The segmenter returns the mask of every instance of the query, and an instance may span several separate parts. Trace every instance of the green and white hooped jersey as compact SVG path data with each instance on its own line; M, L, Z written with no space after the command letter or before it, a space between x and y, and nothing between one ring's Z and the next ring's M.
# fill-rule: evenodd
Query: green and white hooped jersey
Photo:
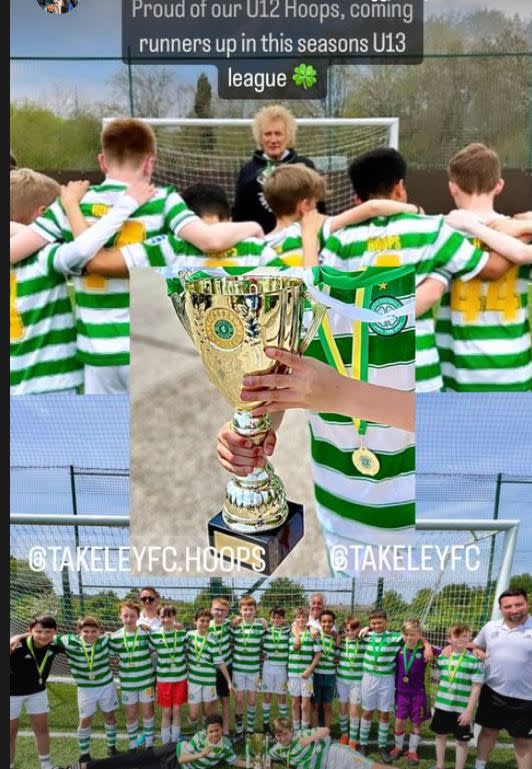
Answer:
M186 269L197 270L225 267L246 267L251 268L261 266L287 266L268 245L266 241L255 238L248 238L223 251L206 253L186 241L181 240L171 235L158 235L143 242L122 248L121 251L129 271L135 267L173 267L177 269Z
M185 642L187 633L184 629L178 630L177 629L165 632L162 628L151 631L149 640L150 646L157 654L157 662L156 673L157 681L164 682L177 682L186 680L187 676L187 670L185 652Z
M311 441L311 457L317 512L327 541L347 546L351 543L394 544L411 542L415 521L415 437L413 433L383 424L368 423L362 438L352 418L338 414L308 412ZM331 333L347 375L381 386L410 391L415 389L415 321L413 312L382 323L356 323L330 309L327 313ZM368 268L355 273L346 273L326 268L321 269L338 280L353 281L354 287L331 288L330 296L346 304L382 313L414 302L414 270L407 268ZM362 440L380 461L380 469L374 477L361 473L353 464L353 452L361 446ZM324 362L329 362L327 352L320 338L316 336L305 354ZM345 567L336 571L350 573L356 568L347 560ZM367 369L366 377L362 376L363 364Z
M216 686L216 678L217 666L222 664L224 661L219 649L218 644L214 636L210 633L204 636L199 635L196 630L190 630L187 634L188 681L193 684L204 686Z
M116 366L129 365L129 279L107 278L96 275L73 277L76 295L78 357L83 363L95 366ZM106 246L119 248L129 244L138 243L162 233L172 233L177 237L183 226L198 219L172 187L159 187L150 201L139 207L124 224L119 232ZM79 206L86 220L90 223L106 214L126 188L124 183L107 179L100 185L90 187ZM69 223L60 202L56 201L30 227L48 241L71 241L73 237Z
M79 635L73 634L60 634L53 640L65 651L69 664L69 668L76 685L81 688L97 688L113 682L113 676L109 662L109 637L104 635L99 637L93 645L85 644Z
M303 730L293 737L290 745L284 746L277 742L272 746L270 752L271 758L287 767L295 769L320 769L320 767L325 767L325 760L331 741L330 737L310 743L304 746L300 746L300 739L311 736L317 730L313 729Z
M226 764L233 765L238 759L232 747L231 740L227 737L223 736L218 745L214 746L208 755L183 765L196 769L208 769L222 766ZM201 752L206 746L208 742L206 732L202 731L196 734L188 743L188 750L184 741L179 741L175 750L178 760L184 745L184 752L189 754L192 753L196 754Z
M121 688L125 691L137 691L153 687L155 682L150 650L149 633L141 629L128 633L122 628L110 636L110 653L119 657L119 668L118 672Z
M314 672L319 674L332 675L336 674L337 663L338 659L338 652L336 640L336 637L332 636L328 636L322 632L319 634L322 653Z
M82 367L76 356L76 336L75 321L64 275L57 268L56 253L60 244L45 247L20 263L12 266L10 274L10 395L24 395L77 389L81 387L83 378Z
M322 650L318 635L315 638L309 630L305 630L301 635L301 644L299 650L294 647L296 637L291 631L290 638L288 664L288 677L299 677L311 664L316 653Z
M232 628L230 619L226 618L223 622L223 625L216 626L212 620L209 628L209 632L216 640L223 660L227 666L232 665Z
M262 641L265 631L262 622L256 619L251 623L247 623L241 622L239 625L232 627L233 649L233 673L240 673L253 676L259 674L260 670Z
M461 235L446 225L442 216L423 216L408 214L400 214L389 217L377 217L367 222L342 229L328 238L320 256L323 264L351 272L367 265L386 267L394 267L407 264L416 267L416 286L439 269L445 269L452 277L460 277L466 281L472 279L485 265L488 255L475 248ZM427 312L419 319L416 328L416 389L420 391L441 390L443 385L436 345L433 313Z
M365 654L365 650L364 646L360 640L351 641L345 637L339 650L339 660L337 668L337 679L349 685L360 683L363 673L363 663Z
M282 667L287 667L288 663L290 636L290 628L286 625L276 628L270 624L263 637L263 643L262 647L265 659L268 663L274 665Z
M471 280L465 283L461 280L453 280L448 291L442 298L436 322L437 343L441 360L444 388L454 391L528 391L532 389L532 366L531 339L528 306L528 293L532 275L532 267L528 265L519 266L514 265L502 277L494 281ZM484 247L477 239L471 239L472 244L478 248Z
M364 648L363 667L363 672L375 676L380 676L393 675L395 671L397 654L403 645L404 641L402 634L388 631L385 631L380 634L369 632L361 642Z
M449 657L441 655L436 659L436 668L440 673L440 679L434 704L436 708L453 712L463 712L467 707L473 683L483 683L484 677L484 664L467 651L465 655L454 653Z

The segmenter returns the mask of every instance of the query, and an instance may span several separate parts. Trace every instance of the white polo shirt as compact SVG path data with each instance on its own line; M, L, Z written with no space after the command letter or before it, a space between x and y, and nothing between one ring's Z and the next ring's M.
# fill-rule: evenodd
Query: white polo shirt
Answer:
M509 697L532 701L532 616L529 614L525 622L514 628L508 627L502 619L488 622L480 631L473 642L486 652L488 657L485 663L485 683L497 693Z

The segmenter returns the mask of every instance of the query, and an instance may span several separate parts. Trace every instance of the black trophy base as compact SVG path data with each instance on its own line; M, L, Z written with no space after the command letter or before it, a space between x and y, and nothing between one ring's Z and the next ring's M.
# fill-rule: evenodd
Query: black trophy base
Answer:
M302 538L304 534L303 505L288 501L289 514L285 522L281 527L265 532L255 534L237 532L227 526L223 519L221 511L208 522L209 543L216 551L219 557L237 567L243 567L268 576L272 574Z

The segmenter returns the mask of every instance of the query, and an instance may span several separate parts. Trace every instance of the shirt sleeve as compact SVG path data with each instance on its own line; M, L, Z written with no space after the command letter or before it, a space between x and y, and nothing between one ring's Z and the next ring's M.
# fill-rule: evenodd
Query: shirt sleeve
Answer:
M481 684L484 682L484 678L485 668L484 664L481 660L477 660L476 669L472 677L472 683Z
M489 254L476 247L462 234L448 226L441 217L440 227L435 242L427 244L425 248L429 250L432 255L426 257L428 261L432 261L436 271L444 270L454 278L458 277L465 282L471 280L483 269L489 258Z
M199 217L191 211L178 193L172 187L165 200L164 213L164 228L166 232L172 233L175 237L179 237L179 234L183 227L191 223L201 221Z
M67 241L72 240L72 235L69 223L59 199L57 199L42 215L29 225L30 228L49 243L56 241Z

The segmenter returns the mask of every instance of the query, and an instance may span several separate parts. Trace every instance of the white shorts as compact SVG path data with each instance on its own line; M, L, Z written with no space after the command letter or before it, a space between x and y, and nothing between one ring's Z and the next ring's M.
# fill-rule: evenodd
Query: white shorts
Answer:
M202 685L189 682L188 683L188 700L189 704L199 704L203 702L212 702L218 700L216 685L210 686Z
M99 710L104 713L109 713L118 708L118 698L114 682L110 682L102 686L94 687L78 687L77 692L77 698L79 714L81 718L86 718L91 716Z
M129 366L98 366L84 365L84 394L89 395L115 394L128 392L129 388Z
M288 691L291 696L294 697L310 698L313 693L313 675L307 678L297 677L288 677Z
M19 718L24 707L28 715L35 715L49 713L49 708L47 690L27 695L10 695L10 720L14 720Z
M351 705L357 705L361 703L361 682L349 683L337 679L336 683L339 702L343 704L348 703Z
M361 754L344 745L336 744L332 744L327 753L323 769L370 769L374 764L372 759L363 757Z
M263 665L262 680L262 685L261 689L263 693L271 693L279 695L284 695L287 691L287 669L286 665L276 665L266 660Z
M123 705L129 705L139 703L148 703L153 702L155 698L154 693L154 686L139 690L129 691L122 690L121 696Z
M261 682L259 674L249 674L238 672L233 672L233 684L236 691L247 691L256 692L261 689Z
M393 674L382 676L375 676L364 673L361 686L362 690L362 706L364 710L370 711L377 710L381 712L391 712L394 710L395 690L395 678Z

